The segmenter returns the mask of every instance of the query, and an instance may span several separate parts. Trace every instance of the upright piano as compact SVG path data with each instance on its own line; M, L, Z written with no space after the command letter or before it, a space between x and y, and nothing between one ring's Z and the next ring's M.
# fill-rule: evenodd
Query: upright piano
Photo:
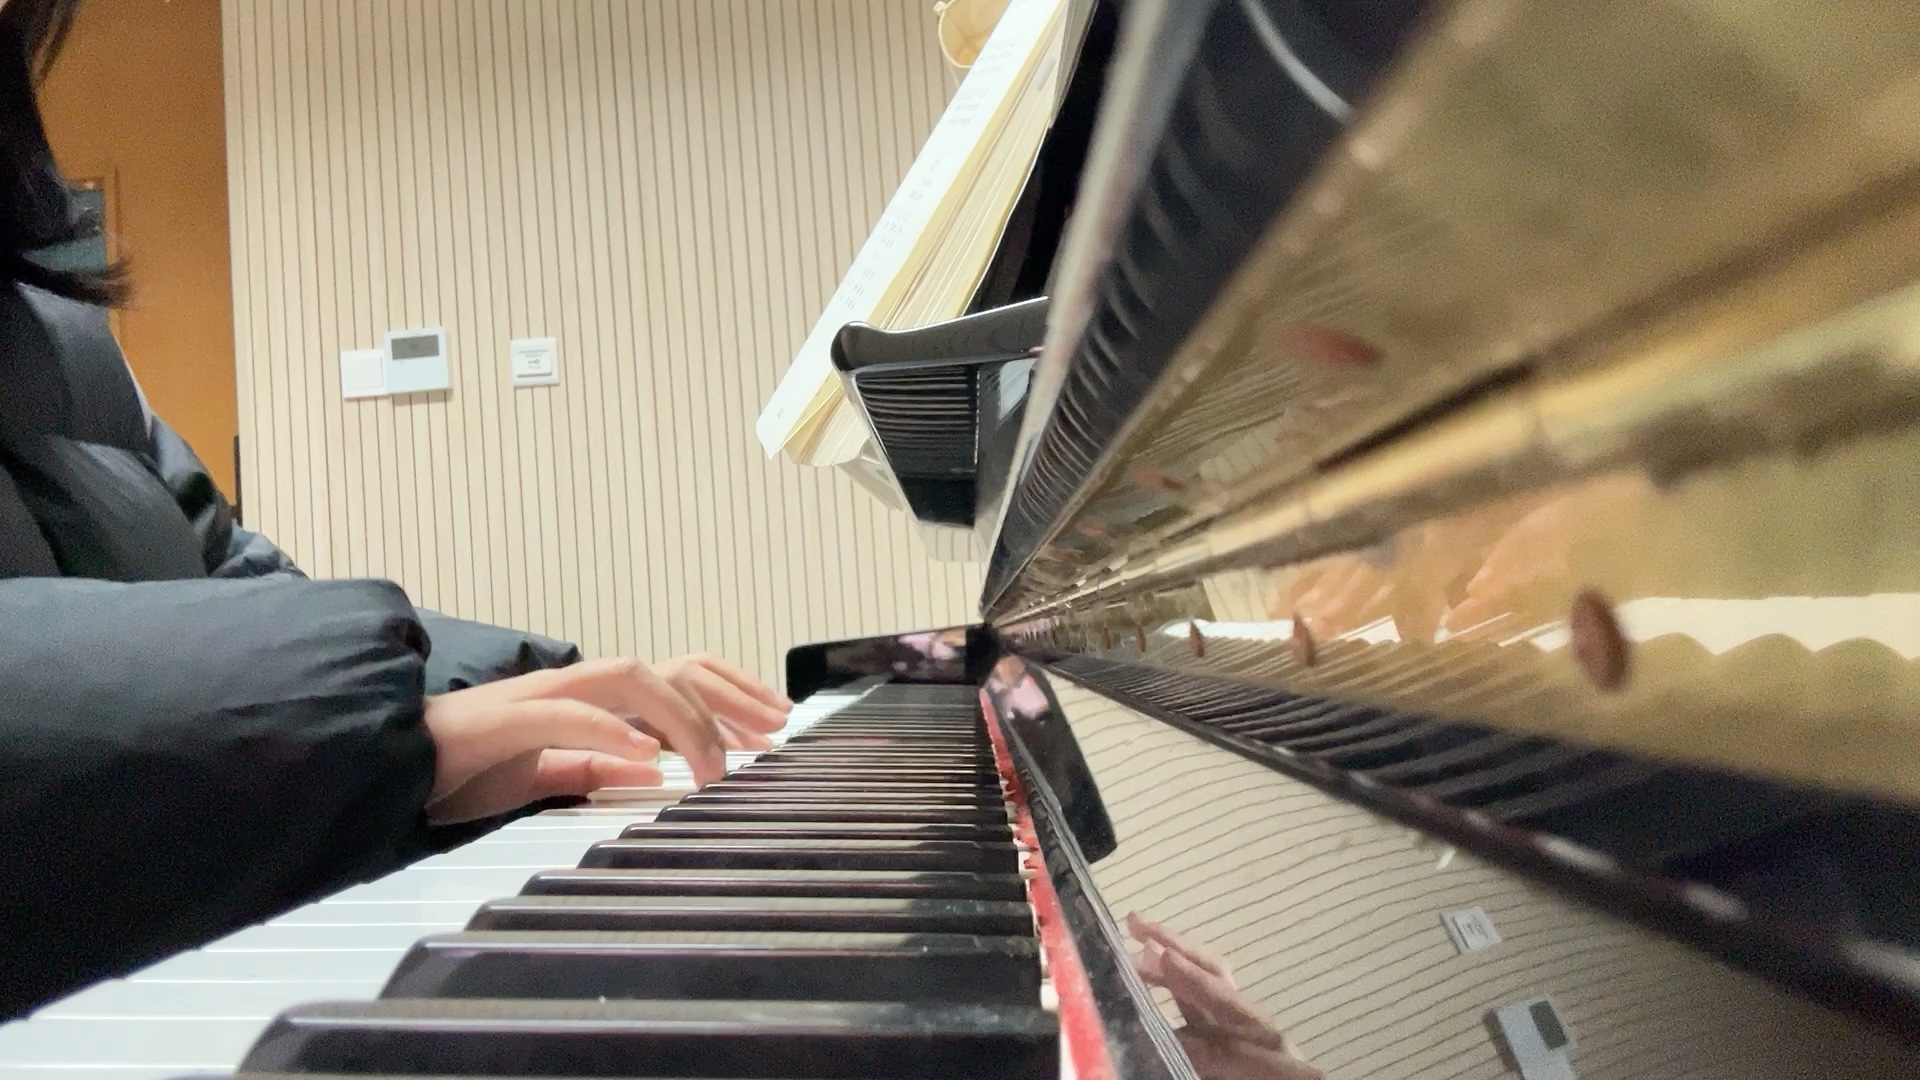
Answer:
M833 356L913 512L930 528L972 533L992 553L977 625L794 647L787 662L796 720L776 750L737 757L723 782L548 813L0 1029L0 1063L29 1076L1039 1077L1726 1078L1920 1076L1920 322L1920 22L1904 2L1137 0L1077 5L1064 107L974 309L947 325L842 331ZM1166 992L1124 917L1136 912L1202 946L1238 1013Z

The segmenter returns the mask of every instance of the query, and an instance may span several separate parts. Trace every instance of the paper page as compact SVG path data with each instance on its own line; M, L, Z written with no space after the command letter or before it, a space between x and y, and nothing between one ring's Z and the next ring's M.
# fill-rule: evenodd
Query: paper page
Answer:
M982 145L1006 117L1008 99L1023 87L1035 50L1056 33L1065 0L1013 0L900 185L854 263L815 324L756 424L756 433L767 455L775 455L818 404L823 383L835 379L829 352L834 335L848 322L870 319L874 307L906 267L967 167L984 153Z

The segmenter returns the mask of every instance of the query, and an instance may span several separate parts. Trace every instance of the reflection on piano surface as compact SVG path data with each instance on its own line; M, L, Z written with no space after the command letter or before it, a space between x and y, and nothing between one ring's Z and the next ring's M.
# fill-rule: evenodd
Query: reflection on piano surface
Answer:
M980 625L794 648L787 683L803 710L787 743L711 787L550 814L0 1029L0 1057L38 1076L221 1071L656 1077L1585 1078L1920 1076L1920 517L1920 24L1906 3L1211 0L1073 5L1061 110L967 319L908 331L843 330L834 356L914 514L992 549ZM1218 957L1213 998L1169 994L1165 952L1136 963L1130 912Z

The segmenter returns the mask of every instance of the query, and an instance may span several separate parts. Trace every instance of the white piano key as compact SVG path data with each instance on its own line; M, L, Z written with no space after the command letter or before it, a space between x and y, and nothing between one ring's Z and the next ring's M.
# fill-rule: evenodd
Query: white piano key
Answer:
M0 1080L180 1080L180 1067L163 1068L113 1067L92 1068L85 1065L0 1065Z
M600 834L608 837L621 831L623 818L596 807L569 807L560 811L549 811L506 824L493 833L476 840L473 844L493 844L526 840L545 840L568 834Z
M326 904L368 902L426 902L465 901L475 905L498 896L517 894L533 872L527 869L515 867L449 867L425 868L417 865L406 870L366 884L350 888L320 903Z
M181 954L128 977L91 987L0 1029L0 1080L170 1080L189 1073L231 1071L275 1015L297 1004L326 1000L364 1000L375 996L412 943L429 934L460 929L484 901L517 893L534 872L576 865L590 844L615 837L629 824L648 820L694 787L685 759L663 754L664 787L598 792L592 804L527 817L464 846L228 936L201 950ZM786 729L772 737L778 745L861 695L827 691L798 704ZM757 752L729 753L729 769L750 763Z
M114 1069L134 1066L169 1069L176 1075L188 1070L229 1070L243 1057L269 1021L256 1019L198 1020L177 1018L121 1017L94 1019L35 1018L32 1022L0 1026L0 1060L10 1068L25 1066L53 1067L50 1071L81 1067Z
M391 926L405 924L421 927L433 927L464 923L473 914L475 903L464 899L425 901L418 900L345 902L335 899L326 902L310 904L272 920L268 926L301 926L358 925ZM435 931L422 929L422 934Z
M461 928L466 919L459 917L425 929L419 923L398 923L363 922L344 924L291 924L273 923L251 928L206 946L202 952L250 952L331 950L404 949L426 934Z
M408 872L426 872L446 868L474 867L507 867L536 870L574 864L586 848L598 841L617 834L619 829L582 836L572 832L564 833L557 839L516 842L502 841L469 844L445 853L424 859L410 867Z
M184 953L128 977L130 982L290 982L349 982L384 981L405 954L406 946L374 948L239 950L200 950Z
M86 1019L110 1019L116 1017L180 1017L209 1020L268 1020L290 1006L322 999L363 999L377 995L386 978L368 981L202 982L171 982L115 980L100 984L40 1011L35 1018Z

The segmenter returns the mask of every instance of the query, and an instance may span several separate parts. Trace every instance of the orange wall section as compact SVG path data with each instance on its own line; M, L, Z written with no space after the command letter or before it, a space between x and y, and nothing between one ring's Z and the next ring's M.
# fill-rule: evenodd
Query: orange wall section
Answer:
M233 495L233 444L237 423L220 0L89 0L40 97L49 135L62 171L73 181L103 181L107 186L112 252L132 262L133 302L116 320L120 341L153 409L192 445L226 493Z

